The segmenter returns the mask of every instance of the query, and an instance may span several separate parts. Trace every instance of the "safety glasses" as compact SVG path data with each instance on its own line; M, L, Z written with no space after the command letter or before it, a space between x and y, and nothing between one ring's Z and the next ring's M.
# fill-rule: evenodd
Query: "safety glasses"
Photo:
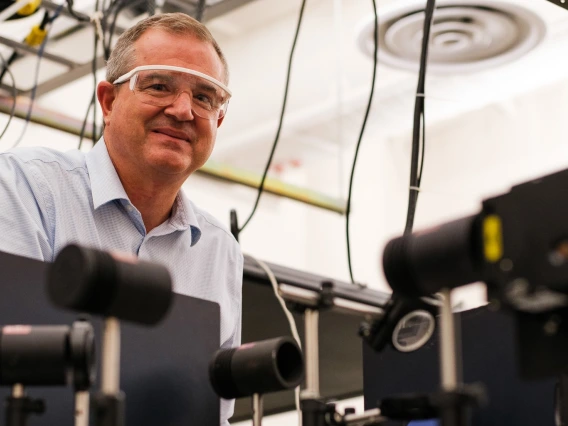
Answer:
M227 86L214 78L197 71L181 67L161 65L143 65L135 68L115 80L113 84L117 85L130 80L129 87L140 101L147 104L160 107L165 107L174 103L182 93L186 93L191 101L191 110L200 117L211 120L223 118L227 109L231 93Z

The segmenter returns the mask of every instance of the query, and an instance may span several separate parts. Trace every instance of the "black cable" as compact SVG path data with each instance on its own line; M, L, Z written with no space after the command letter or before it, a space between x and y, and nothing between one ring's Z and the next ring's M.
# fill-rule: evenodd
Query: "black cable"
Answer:
M97 85L96 74L96 63L99 37L97 32L95 31L94 51L92 65L92 71L94 82L94 90L86 112L83 121L79 137L78 147L79 151L82 147L87 125L88 119L91 109L95 109L93 113L93 122L92 139L94 144L98 138L96 130L96 90ZM103 54L106 62L110 55L111 35L107 34L108 30L107 20L113 10L116 6L125 3L121 0L113 0L107 9L103 11L103 17L101 20L102 38ZM114 15L113 28L116 23L117 16L121 9L118 9ZM96 11L99 11L99 1L97 0L96 5Z
M96 113L97 109L95 103L96 94L97 86L97 78L96 74L97 70L97 57L99 38L99 34L95 25L94 32L94 50L92 64L93 84L94 82L93 96L91 101L93 104L93 113L92 132L92 136L93 146L97 140L97 115ZM99 0L96 0L95 5L95 13L99 13L98 12L100 8L100 4ZM104 40L101 41L104 42Z
M3 130L0 134L0 141L8 129L8 128L15 114L16 105L17 101L17 90L14 76L7 62L0 53L0 60L2 61L4 72L10 76L12 83L12 91L13 101L11 109L8 120Z
M114 1L110 2L109 6L103 10L103 17L101 20L101 25L103 33L103 48L105 59L106 61L110 55L110 48L106 46L111 44L108 41L109 32L108 31L108 19L111 14L113 9L118 1L114 0Z
M19 137L16 141L11 148L18 146L26 132L28 125L30 121L38 85L39 77L39 70L41 62L42 57L49 37L49 30L38 50L34 84L32 90L30 98L30 102L22 131ZM51 23L58 18L63 7L65 3L61 3L58 7L54 13L52 17L44 17L44 21L47 23Z
M418 192L423 170L420 166L420 176L418 169L419 165L421 122L423 131L423 142L425 138L424 125L425 82L430 35L435 7L435 0L427 0L425 15L419 73L414 113L413 134L410 174L410 179L409 198L405 231L405 235L412 232L418 197ZM423 164L424 152L422 152L422 166Z
M108 33L108 39L107 43L105 47L105 58L108 60L109 55L110 56L112 44L112 39L114 35L115 30L118 16L123 9L127 6L134 6L147 0L134 0L129 3L127 0L114 0L109 7L105 13L104 21L105 23L105 30L106 28L106 21L115 8L113 19L110 27Z
M147 0L146 3L147 7L147 11L150 17L156 14L156 4L155 0Z
M15 60L18 56L18 54L16 50L14 50L12 54L10 56L7 61L2 58L3 65L2 72L0 72L0 83L2 82L5 75L9 67Z
M112 34L108 29L108 20L111 15L118 4L122 3L122 0L113 0L110 4L107 9L103 11L103 18L101 21L102 30L103 30L104 39L103 43L105 59L107 60L110 55L110 50ZM117 13L114 18L116 20Z
M105 60L108 61L111 51L112 37L116 24L118 15L128 3L124 0L114 0L107 9L103 11L103 19L101 19L101 24L103 36L102 42ZM83 121L79 138L78 149L82 148L84 138L89 115L92 108L94 108L93 115L93 126L92 139L94 144L101 135L97 135L96 128L96 84L96 54L98 47L98 34L95 32L95 51L92 66L92 71L94 78L94 82L95 88L89 104ZM114 10L113 20L110 27L108 27L108 19ZM137 4L140 0L130 3L133 4ZM99 5L98 0L96 6L98 10Z
M106 51L108 52L108 56L110 56L111 49L112 43L112 39L114 34L118 16L123 9L127 4L127 0L118 0L115 5L116 9L114 13L113 20L109 30L109 36Z
M405 235L411 233L415 214L418 194L418 190L423 174L425 139L425 123L424 100L425 86L426 68L430 35L435 7L435 0L427 0L424 23L422 48L420 62L419 76L414 115L413 139L412 144L411 167L411 171L407 220L405 231ZM388 318L392 312L405 306L406 300L394 292L386 306L384 318ZM420 160L420 170L418 170L419 161L420 139L420 134L422 130L422 156ZM381 327L389 326L383 321L379 321L376 326Z
M103 10L103 17L101 21L101 25L103 34L103 47L105 60L107 61L110 56L111 50L111 42L112 34L109 30L108 20L116 6L124 2L121 0L113 0L105 10ZM114 16L115 23L118 15L117 12Z
M426 134L426 122L424 110L423 109L421 117L422 123L422 135L421 139L420 158L420 167L418 175L417 186L419 188L421 184L422 178L422 173L424 165L425 152Z
M197 20L200 22L202 21L205 9L206 4L206 0L199 0L196 7L195 18Z
M302 0L302 3L298 20L295 34L289 58L284 95L280 117L277 132L272 147L258 190L254 206L249 216L243 225L239 230L239 233L243 231L252 218L256 210L263 191L266 178L273 159L274 154L280 137L286 107L290 81L293 57L303 17L306 1L307 0Z
M86 127L91 108L93 107L95 100L95 94L93 93L92 97L90 102L86 113L82 124L81 131L79 136L79 140L78 149L80 150L82 147L82 145L86 129Z
M8 60L3 62L5 66L3 68L1 73L0 71L0 83L1 83L5 74L6 70L6 63L8 67L9 66L20 56L16 50L14 50L12 54L10 56ZM49 20L49 13L46 11L39 26L39 30L44 30L46 26L50 21ZM23 40L23 43L27 43L27 38Z
M45 12L41 22L39 26L41 28L40 29L44 30L48 24L52 22L59 16L60 10L59 8L57 13L56 11L56 15L55 13L52 19L47 11L45 11Z
M89 18L82 16L77 15L73 8L74 4L74 1L72 0L67 0L67 2L69 14L79 21L84 22L89 22L90 20Z
M376 1L372 0L374 17L374 43L373 66L372 80L370 92L364 119L361 127L356 147L350 175L346 212L346 233L347 255L350 278L352 283L355 284L351 259L350 238L350 214L353 185L355 170L360 146L366 126L372 103L375 88L378 60L378 38L379 34L378 19Z

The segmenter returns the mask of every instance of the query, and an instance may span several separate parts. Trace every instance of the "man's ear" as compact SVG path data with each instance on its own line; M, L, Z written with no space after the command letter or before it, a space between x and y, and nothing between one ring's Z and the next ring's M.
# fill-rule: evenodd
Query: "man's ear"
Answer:
M221 127L220 126L224 120L225 116L222 117L217 120L217 127Z
M105 127L110 124L110 116L112 111L114 100L116 99L117 91L115 86L111 83L103 80L98 84L97 89L97 97L102 110Z

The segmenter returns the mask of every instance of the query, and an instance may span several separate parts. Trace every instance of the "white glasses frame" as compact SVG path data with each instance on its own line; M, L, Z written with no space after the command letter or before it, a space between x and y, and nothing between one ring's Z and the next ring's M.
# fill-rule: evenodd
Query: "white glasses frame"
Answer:
M206 74L193 70L186 68L174 66L162 65L144 65L136 67L127 73L121 76L114 81L113 84L120 84L130 79L130 90L134 90L135 84L135 79L131 78L139 71L150 70L164 70L175 71L184 73L200 77L218 86L228 93L229 97L232 96L232 93L227 86L222 83L216 79Z

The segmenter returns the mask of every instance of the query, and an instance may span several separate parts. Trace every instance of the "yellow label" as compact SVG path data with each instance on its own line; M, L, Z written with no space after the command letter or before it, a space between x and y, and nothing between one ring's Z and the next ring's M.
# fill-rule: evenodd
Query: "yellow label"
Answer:
M20 9L18 10L17 14L23 16L27 16L32 14L37 10L41 3L41 0L31 0L24 6Z
M484 258L490 263L494 263L500 260L503 254L502 222L499 216L495 215L490 215L484 218L482 227L483 237Z
M28 45L33 46L38 46L42 43L46 36L47 32L48 31L40 28L39 29L39 25L35 25L32 29L28 35L25 39L25 41Z

